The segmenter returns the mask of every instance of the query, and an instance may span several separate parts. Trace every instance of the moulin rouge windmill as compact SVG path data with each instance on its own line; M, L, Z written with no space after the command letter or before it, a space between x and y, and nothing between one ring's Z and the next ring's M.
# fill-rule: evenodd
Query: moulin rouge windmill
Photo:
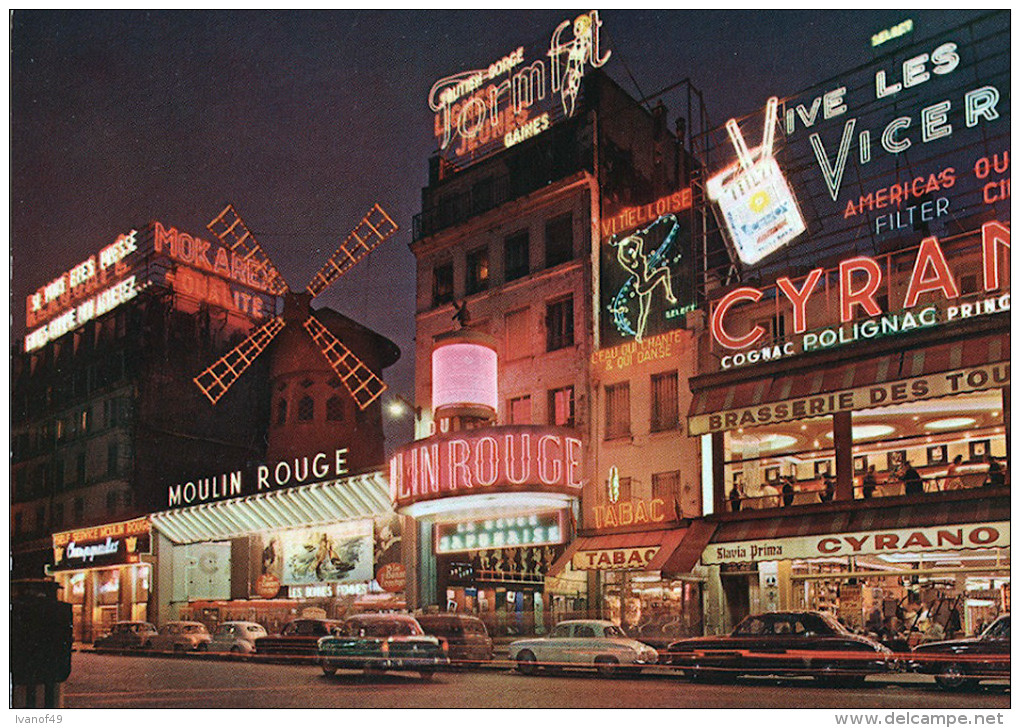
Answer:
M208 229L227 248L249 260L254 260L263 266L268 292L284 299L283 312L256 329L242 342L194 378L196 385L214 405L275 338L286 325L302 325L362 411L382 394L386 387L382 380L311 313L311 301L347 272L377 246L396 232L399 227L378 204L373 206L316 274L303 292L294 292L279 273L232 205L228 204L220 214L207 225Z

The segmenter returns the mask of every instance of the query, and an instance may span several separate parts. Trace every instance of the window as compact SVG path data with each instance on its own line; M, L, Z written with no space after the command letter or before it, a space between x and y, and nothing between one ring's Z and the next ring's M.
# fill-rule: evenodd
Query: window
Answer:
M114 442L108 444L107 463L107 474L111 476L115 476L118 474L119 464L118 465L119 452L118 443Z
M279 399L277 403L277 411L276 424L281 426L286 423L287 413L287 401L284 399Z
M476 214L491 209L494 205L494 183L491 177L479 181L472 186L471 195L471 201L472 213Z
M489 276L489 257L487 248L481 248L467 254L466 263L466 280L465 282L466 294L471 294L486 290L488 288Z
M526 229L506 237L504 246L505 280L510 281L526 276L530 271L530 260L529 233Z
M682 517L683 513L675 511L682 510L680 506L680 473L678 470L652 474L652 497L660 499L665 503L665 509L667 513L674 511L677 518Z
M74 516L76 525L80 525L84 519L84 498L79 497L74 500Z
M453 289L453 263L452 261L439 265L435 266L433 270L433 306L438 306L442 304L452 302L454 298Z
M679 425L678 378L677 371L673 371L651 375L651 392L652 396L651 409L651 421L650 428L652 432L657 432L676 429Z
M343 401L341 397L334 395L327 400L326 405L326 419L329 421L342 421L344 418L344 412Z
M312 397L306 395L299 400L297 411L297 419L300 421L311 421L314 417L314 401Z
M546 256L546 267L551 267L567 261L573 258L573 222L571 212L552 219L547 222L545 230Z
M36 520L35 523L37 531L43 531L46 527L46 518L45 520L46 513L45 506L41 505L36 507L35 512L35 516Z
M593 626L584 624L575 625L574 637L579 638L595 638L595 631Z
M561 638L570 637L571 625L569 624L561 624L556 626L553 630L550 635L553 638Z
M63 512L63 503L54 503L52 507L52 518L54 527L59 528L63 526L64 515Z
M573 302L571 297L547 304L546 317L547 339L547 351L553 351L574 345L574 338Z
M116 492L112 491L107 493L106 498L106 508L108 512L112 513L116 511L118 498Z
M573 385L559 389L549 390L549 424L556 426L573 427L575 422L574 417L574 390Z
M531 355L531 333L528 323L530 309L524 308L507 314L505 321L505 357L508 361L527 357Z
M80 485L84 485L86 481L86 458L84 452L77 455L76 468L76 475L77 479L76 482Z
M508 405L510 425L531 424L531 400L530 396L526 395L518 398L511 399Z
M54 487L57 491L63 490L65 484L64 475L64 466L63 459L58 457L54 459L53 466L54 473L53 477Z
M629 382L623 382L612 385L606 385L605 390L606 399L605 418L606 440L630 436L630 415Z

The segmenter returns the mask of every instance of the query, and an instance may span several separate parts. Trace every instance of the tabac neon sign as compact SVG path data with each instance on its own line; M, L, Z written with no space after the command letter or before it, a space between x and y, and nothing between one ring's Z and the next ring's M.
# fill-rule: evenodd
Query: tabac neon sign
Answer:
M458 139L461 143L450 151L456 156L479 150L481 146L497 141L503 147L512 146L549 128L553 120L553 109L533 108L551 94L558 99L562 115L568 117L574 114L583 76L588 67L597 68L603 66L611 56L611 51L602 52L600 36L601 22L598 11L589 11L572 20L564 20L552 34L546 60L540 58L526 65L524 48L520 47L483 69L465 71L439 79L431 88L428 99L429 108L435 113L435 134L441 150L448 150Z

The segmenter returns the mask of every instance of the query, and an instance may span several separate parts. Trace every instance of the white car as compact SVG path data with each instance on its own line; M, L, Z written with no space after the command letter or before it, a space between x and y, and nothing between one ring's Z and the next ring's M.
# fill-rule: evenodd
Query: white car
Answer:
M637 673L645 666L658 663L658 653L654 648L630 638L614 623L604 620L571 620L558 623L548 636L514 641L509 647L509 656L522 674L533 675L539 666L552 670L570 667L594 667L602 676L610 676L617 672Z
M209 652L226 652L246 654L255 653L255 639L267 636L267 631L263 626L255 622L239 621L229 621L221 623L218 627L208 647Z

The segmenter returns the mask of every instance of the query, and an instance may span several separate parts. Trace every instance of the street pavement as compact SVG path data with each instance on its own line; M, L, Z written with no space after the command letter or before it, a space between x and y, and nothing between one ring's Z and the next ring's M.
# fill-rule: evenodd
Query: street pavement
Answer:
M348 671L327 678L315 665L187 659L167 657L116 655L76 652L73 656L72 673L63 690L65 708L654 708L719 708L926 709L1001 709L1010 707L1010 691L1006 684L985 685L969 692L943 693L925 676L902 676L894 683L868 681L864 688L838 689L819 687L808 681L746 679L735 685L694 684L663 669L635 678L599 678L592 673L570 672L557 675L523 676L507 668L437 673L431 682L422 682L415 673L397 673L368 676Z

